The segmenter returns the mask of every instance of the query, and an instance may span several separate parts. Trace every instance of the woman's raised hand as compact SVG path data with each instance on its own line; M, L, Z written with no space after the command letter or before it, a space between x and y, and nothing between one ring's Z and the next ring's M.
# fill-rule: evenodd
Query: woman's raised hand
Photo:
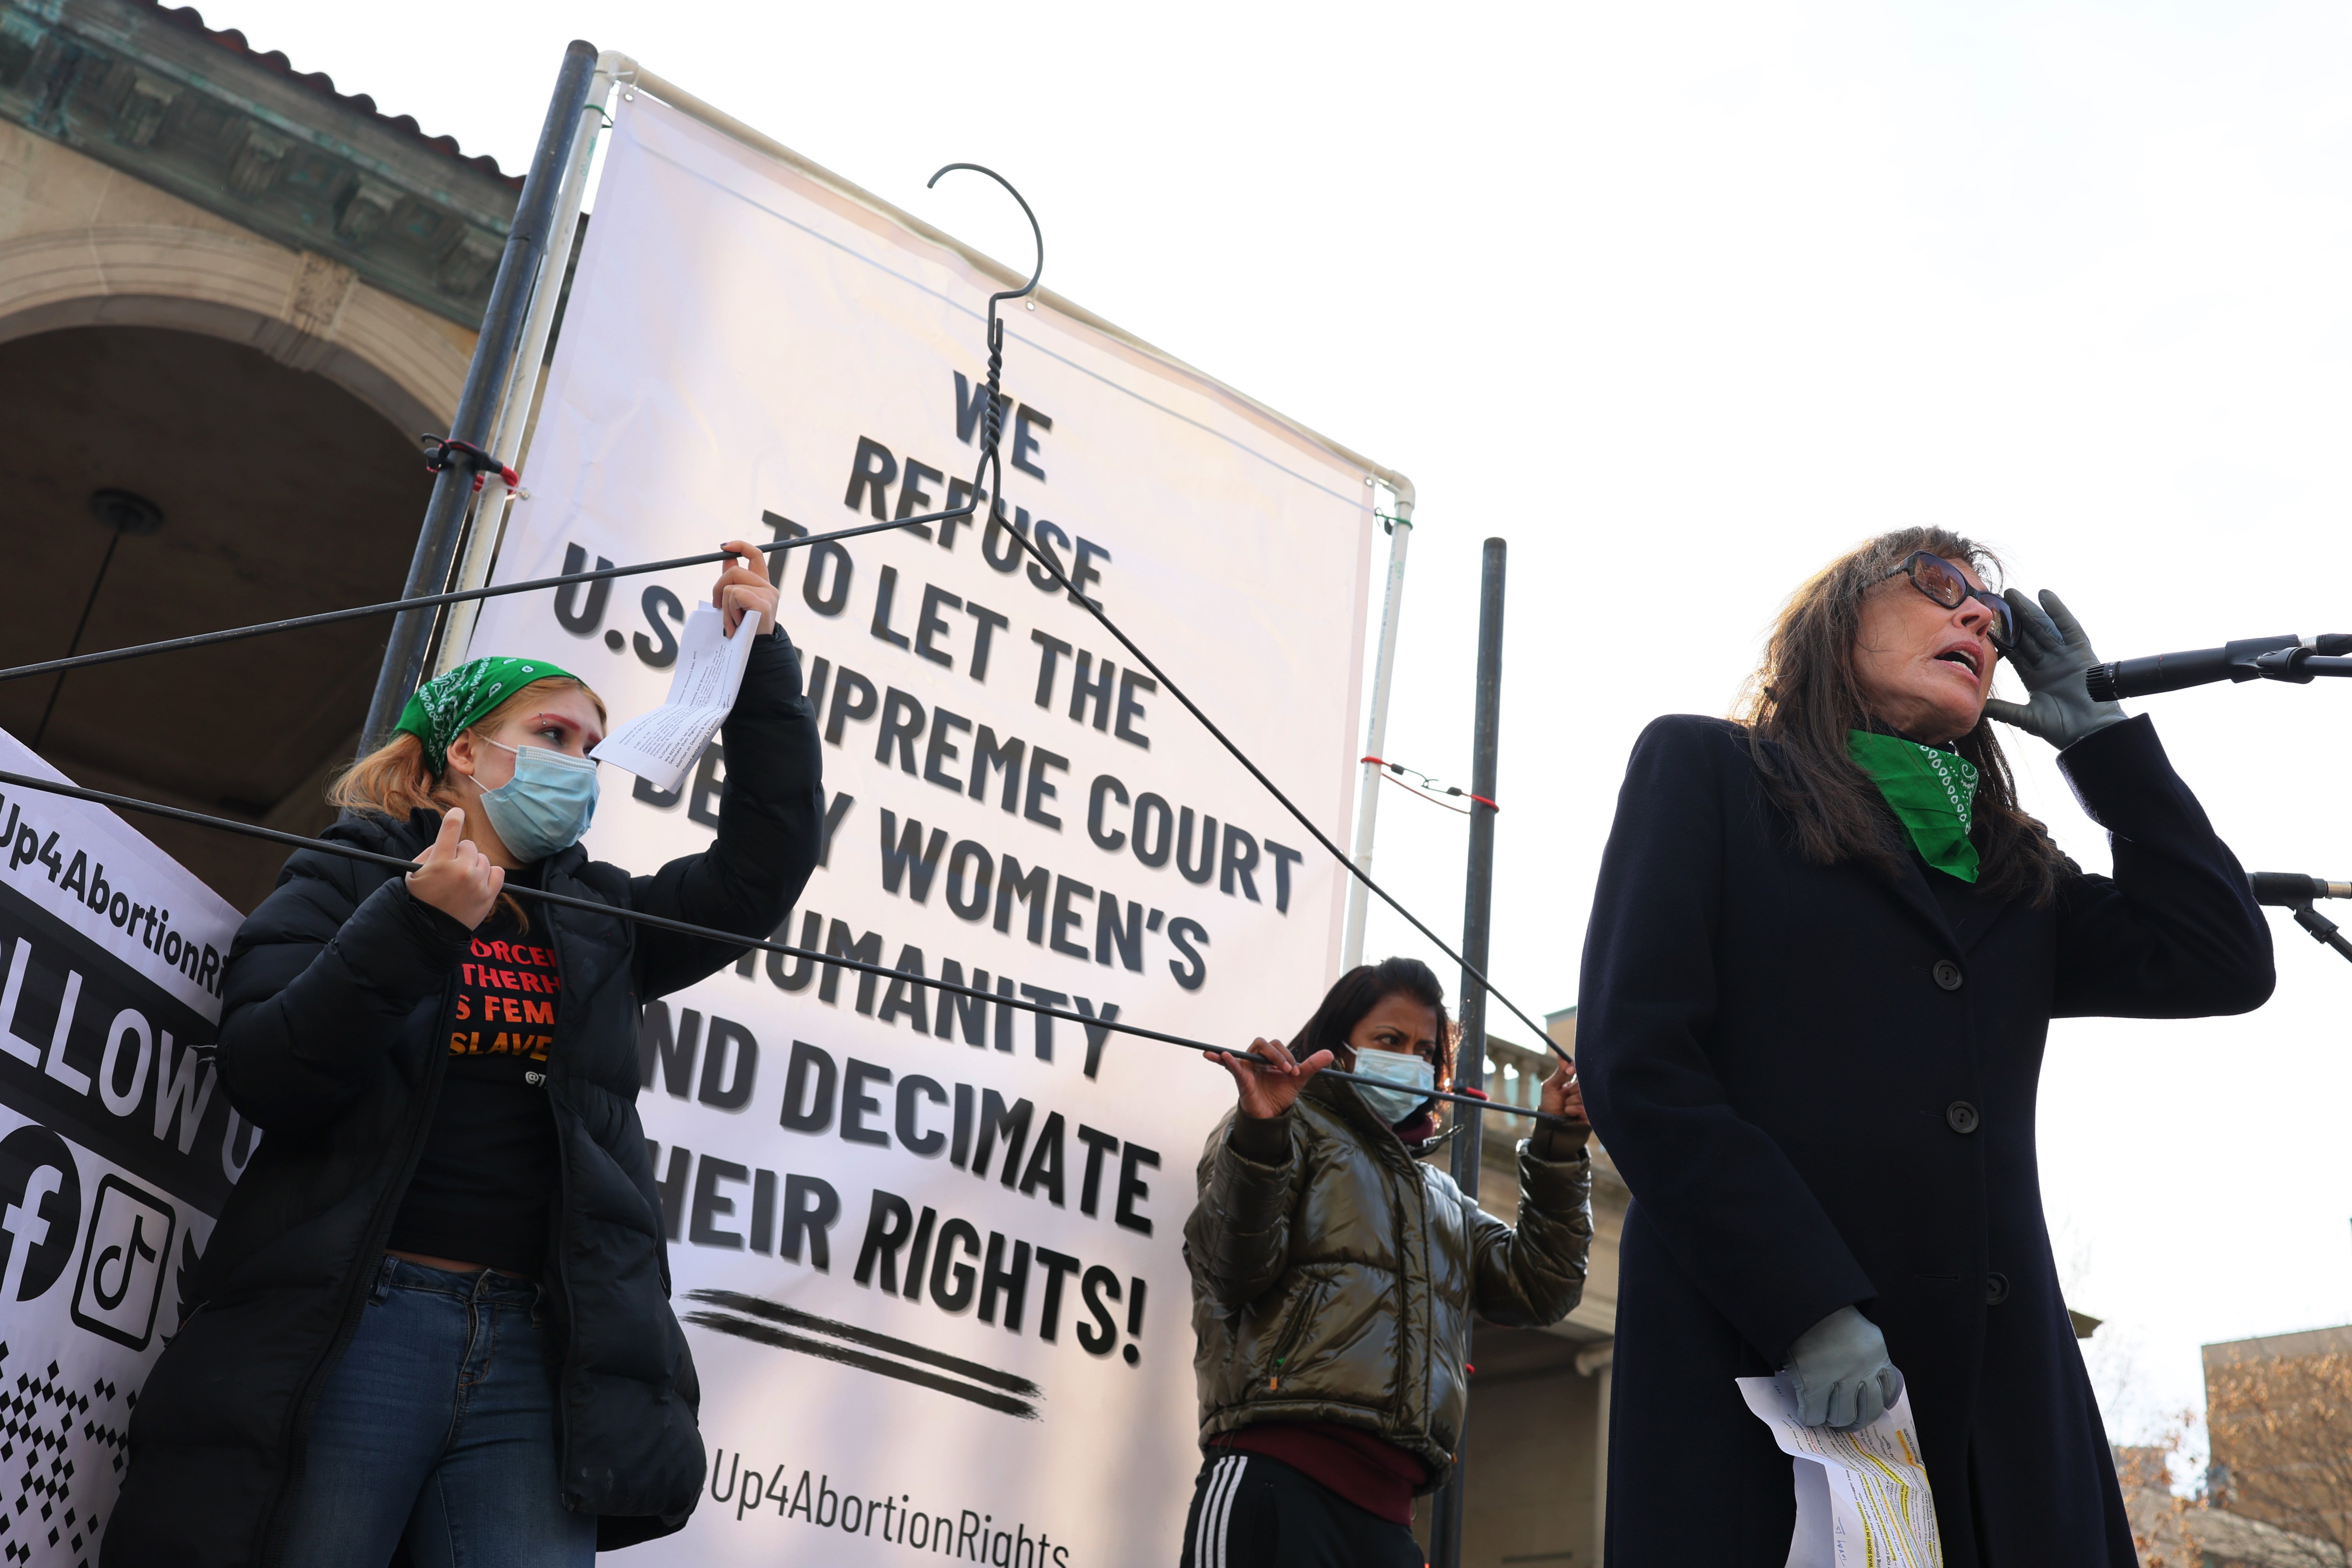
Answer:
M764 571L766 557L747 542L738 540L726 542L721 548L739 558L724 566L714 588L712 603L724 615L724 630L731 637L746 612L755 611L762 615L767 630L772 631L777 626L778 593Z
M1248 1053L1204 1052L1208 1059L1224 1068L1235 1079L1239 1114L1262 1121L1280 1116L1295 1102L1308 1079L1334 1061L1328 1049L1318 1051L1302 1063L1295 1059L1280 1042L1257 1038Z
M2034 733L2062 751L2100 730L2126 721L2121 704L2092 698L2084 678L2099 661L2081 625L2055 594L2044 589L2038 603L2016 587L2005 591L2016 628L2016 645L2007 652L2011 664L2030 695L2024 705L1990 698L1984 704L1985 716Z
M418 859L418 869L405 875L406 885L413 897L446 913L470 930L478 926L496 903L503 886L504 870L490 862L475 843L463 837L464 811L455 807L445 814L436 839Z
M1560 1060L1541 1086L1540 1110L1564 1119L1574 1125L1548 1124L1547 1129L1554 1148L1580 1149L1591 1133L1591 1126L1583 1104L1580 1083L1571 1061Z

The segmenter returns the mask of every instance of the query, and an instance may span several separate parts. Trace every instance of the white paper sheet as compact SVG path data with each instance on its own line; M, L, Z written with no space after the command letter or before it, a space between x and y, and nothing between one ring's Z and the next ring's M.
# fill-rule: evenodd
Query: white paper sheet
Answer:
M1749 1408L1771 1431L1780 1447L1791 1456L1797 1514L1787 1568L1941 1568L1942 1558L1934 1507L1906 1391L1875 1424L1854 1432L1838 1432L1801 1424L1796 1398L1778 1377L1749 1377L1736 1380Z
M753 639L765 629L764 617L748 614L731 638L724 634L722 615L711 605L700 604L692 611L680 633L677 663L667 696L661 706L625 723L591 752L591 756L644 778L664 792L675 793L730 711L740 688Z

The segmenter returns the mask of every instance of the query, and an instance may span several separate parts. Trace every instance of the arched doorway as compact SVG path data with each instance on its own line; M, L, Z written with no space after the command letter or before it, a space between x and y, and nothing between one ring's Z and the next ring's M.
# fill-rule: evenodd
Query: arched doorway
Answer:
M0 342L0 384L10 410L10 438L0 446L0 668L59 657L77 645L84 652L398 596L430 486L415 438L341 384L226 338L148 326L64 327ZM389 620L365 620L0 685L0 724L79 783L299 832L313 832L332 818L320 795L328 775L352 753ZM284 853L260 842L146 817L132 824L243 910L268 893ZM152 522L128 497L150 503L161 524Z

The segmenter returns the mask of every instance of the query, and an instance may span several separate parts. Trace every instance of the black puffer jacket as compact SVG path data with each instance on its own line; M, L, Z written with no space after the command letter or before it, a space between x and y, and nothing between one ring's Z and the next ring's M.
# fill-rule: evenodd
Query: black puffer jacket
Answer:
M1271 1122L1284 1150L1277 1162L1261 1163L1234 1147L1231 1114L1214 1130L1197 1168L1199 1199L1184 1227L1184 1251L1192 1279L1202 1443L1261 1422L1324 1422L1364 1429L1421 1459L1430 1470L1423 1492L1446 1480L1466 1413L1471 1317L1510 1327L1546 1327L1565 1318L1580 1302L1591 1241L1590 1155L1548 1160L1520 1142L1517 1228L1484 1211L1444 1173L1417 1159L1348 1082L1319 1077L1309 1079L1291 1110Z
M217 1062L228 1100L266 1134L220 1218L184 1303L182 1325L142 1390L130 1430L131 1466L104 1542L106 1568L215 1568L274 1563L317 1394L356 1327L365 1291L430 1123L447 1056L437 1049L469 931L413 897L393 871L308 849L290 858L274 891L240 930L228 961ZM567 1507L600 1515L599 1548L615 1548L675 1531L695 1505L703 1472L697 1373L671 1308L660 1205L635 1103L641 1004L720 969L743 950L606 917L534 904L532 928L556 953L562 984L549 1085L562 1167L546 1274L560 1359L561 1472ZM819 748L794 650L782 638L762 638L724 732L730 779L714 847L636 879L572 846L542 863L546 890L756 936L777 929L814 868L822 820ZM337 825L327 836L402 858L420 854L438 832L438 814L418 813L404 824L368 818Z

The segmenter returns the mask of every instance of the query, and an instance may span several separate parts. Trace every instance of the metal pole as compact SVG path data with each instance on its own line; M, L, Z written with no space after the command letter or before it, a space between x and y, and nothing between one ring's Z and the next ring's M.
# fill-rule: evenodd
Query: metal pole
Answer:
M511 377L533 286L545 256L569 154L597 59L594 46L576 39L569 45L505 247L450 432L453 437L484 447L490 441L499 396ZM445 590L472 491L473 476L446 468L436 478L414 553L404 598ZM422 672L436 616L432 610L411 610L395 618L361 738L363 753L390 731Z
M614 50L600 55L581 114L539 278L532 292L521 342L495 420L489 450L517 468L522 467L555 315L562 296L564 279L578 242L585 189L615 71L625 57ZM456 583L457 588L480 587L488 581L511 495L499 475L488 475L462 549ZM436 664L436 675L464 660L481 605L469 602L449 607Z
M1390 552L1381 630L1374 673L1365 755L1383 755L1388 709L1392 692L1394 659L1401 615L1402 588L1414 500L1412 485L1400 478L1401 488L1395 489L1395 516L1390 526ZM1352 858L1360 870L1370 872L1379 794L1379 768L1369 762L1361 769L1359 812ZM1362 879L1350 878L1348 897L1342 961L1343 973L1362 963L1370 892Z
M1484 543L1475 707L1472 793L1487 800L1496 799L1507 548L1505 541L1490 537ZM1462 955L1481 973L1487 969L1493 877L1495 810L1475 800L1472 801ZM1466 1405L1464 1433L1457 1434L1454 1468L1432 1509L1431 1568L1458 1568L1466 1482ZM1486 992L1466 972L1462 979L1455 1083L1462 1089L1482 1089L1486 1050ZM1453 1175L1465 1194L1475 1199L1478 1193L1481 1153L1481 1112L1457 1110L1458 1131L1452 1151Z

